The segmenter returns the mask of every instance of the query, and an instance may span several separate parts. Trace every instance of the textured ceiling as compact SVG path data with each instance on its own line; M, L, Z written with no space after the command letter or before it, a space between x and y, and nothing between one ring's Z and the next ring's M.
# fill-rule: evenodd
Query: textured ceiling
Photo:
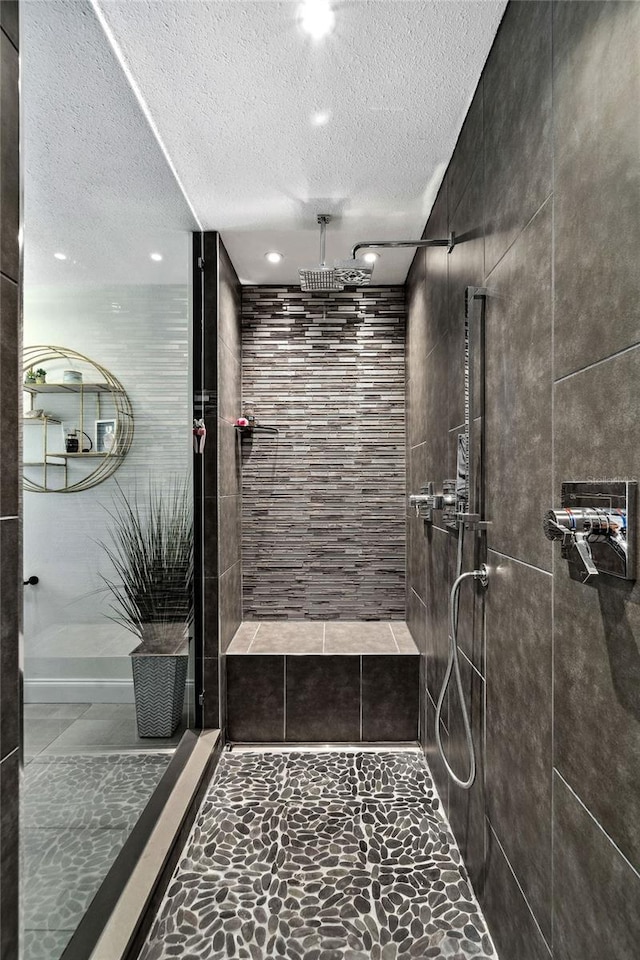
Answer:
M322 42L314 42L301 32L297 19L298 3L188 0L97 0L146 102L187 193L205 228L220 230L242 280L249 282L296 282L298 267L319 262L316 213L329 212L340 218L328 228L327 258L348 256L352 244L359 240L420 236L506 3L357 0L335 3L336 29ZM412 251L384 254L376 268L377 281L403 282ZM275 249L286 255L283 263L275 268L265 262L264 252ZM309 119L320 110L331 112L327 125L314 128Z
M334 3L336 26L329 38L315 43L301 32L297 19L298 3L269 0L93 0L94 9L79 0L31 0L23 5L26 172L26 265L41 281L61 265L52 262L52 249L75 241L87 278L100 269L104 277L146 280L160 275L147 258L151 248L166 252L162 278L172 279L170 263L179 256L179 232L193 228L193 217L121 68L129 74L191 204L204 228L220 230L243 282L296 282L298 268L318 263L317 212L334 214L328 233L327 258L346 257L357 240L419 237L504 9L505 1L354 0ZM412 251L385 251L375 269L376 282L403 282ZM264 252L275 249L285 255L276 268L264 261ZM313 126L310 118L322 110L330 114L325 126ZM96 11L111 39L112 50L97 20Z
M21 64L24 182L24 259L25 291L28 298L36 285L91 283L188 283L190 250L188 233L197 226L122 70L89 3L78 0L31 0L21 5ZM159 264L150 261L150 252L161 251L164 258ZM67 261L55 260L54 252L66 253Z

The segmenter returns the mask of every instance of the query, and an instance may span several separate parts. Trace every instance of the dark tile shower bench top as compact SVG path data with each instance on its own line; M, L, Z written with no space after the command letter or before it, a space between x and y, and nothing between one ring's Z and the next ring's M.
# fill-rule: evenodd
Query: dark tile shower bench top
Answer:
M230 740L236 742L384 742L415 741L418 735L419 699L419 652L405 623L401 621L286 621L244 622L233 638L226 655L227 731Z
M226 652L232 655L270 655L279 654L290 655L418 655L418 650L404 621L332 621L285 620L281 621L245 621L240 625Z

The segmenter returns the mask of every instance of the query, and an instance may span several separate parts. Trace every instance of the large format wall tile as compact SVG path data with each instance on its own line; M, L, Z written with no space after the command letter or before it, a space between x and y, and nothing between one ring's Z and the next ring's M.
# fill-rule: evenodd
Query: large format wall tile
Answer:
M551 780L552 758L552 577L518 562L501 558L489 552L490 578L486 601L487 607L486 672L487 678L486 733L487 807L489 819L519 880L520 884L545 936L550 937L551 911Z
M425 585L426 567L425 538L428 533L424 519L416 514L415 510L407 501L407 591L414 590L423 601L425 600ZM407 494L419 494L428 479L426 460L426 443L421 444L408 450L408 487Z
M536 0L533 2L516 2L509 4L498 35L485 69L484 80L484 122L486 269L489 273L552 192L552 171L551 22L551 2Z
M465 290L467 286L482 286L485 273L484 255L483 164L480 159L476 165L470 180L450 221L450 229L456 233L456 244L448 259L448 304L449 334L448 381L449 410L448 425L451 430L464 422L465 300Z
M218 524L219 552L219 569L222 574L241 559L241 496L220 496L219 501L219 520Z
M555 562L555 765L625 854L635 863L640 865L640 705L638 694L640 679L640 585L605 577L584 586L571 578L568 566L561 558L557 543ZM640 423L638 416L640 373L640 347L555 384L556 429L555 434L555 498L558 502L561 482L586 478L640 478ZM575 436L589 437L588 444L575 444Z
M0 600L1 612L0 635L0 954L3 960L18 960L20 952L20 865L19 835L20 775L20 696L19 643L22 597L22 555L19 514L20 412L19 376L21 340L21 295L18 287L20 258L18 235L20 216L20 118L18 42L18 3L12 0L0 4L0 224L0 460L0 517L15 517L0 520Z
M3 0L0 4L0 26L17 49L19 45L19 7L18 0Z
M285 697L285 658L281 656L245 656L227 655L225 659L227 688L227 732L230 740L241 742L279 742L284 739Z
M640 479L640 346L640 294L637 250L640 245L640 122L637 109L640 80L640 8L636 2L510 2L445 176L449 229L459 241L448 259L448 321L444 327L430 309L428 270L414 265L407 279L407 343L418 317L427 316L423 342L449 341L448 375L418 364L416 350L408 366L407 431L419 464L423 455L416 438L425 439L425 473L430 474L446 392L449 429L447 475L454 476L458 429L463 420L463 319L465 285L487 286L486 469L491 579L487 592L462 589L458 643L480 674L465 661L463 671L470 689L476 738L483 721L477 691L486 685L486 798L451 786L434 746L434 703L444 671L448 630L448 593L455 557L455 544L436 524L420 540L409 519L408 584L424 583L424 606L414 590L408 594L407 619L417 634L427 620L422 668L430 696L422 694L426 752L503 960L544 960L551 955L552 911L555 902L554 956L560 960L633 957L637 951L637 875L623 860L640 865L640 714L638 710L640 587L604 577L588 586L573 580L557 545L544 540L541 518L550 506L559 504L562 481L605 478ZM454 763L462 763L464 739L456 693L448 692L442 733ZM551 861L553 760L578 797L566 793L555 815L555 865ZM483 563L482 547L466 541L464 570ZM478 817L484 805L487 818L484 888ZM409 451L408 482L414 485L415 465ZM580 819L583 802L596 820ZM424 234L437 229L435 213Z
M426 701L425 734L425 754L439 795L442 802L445 815L449 816L449 797L450 781L438 749L435 736L435 727L436 705L427 692ZM445 699L440 722L440 735L443 746L448 755L450 748L446 721L448 717L448 703Z
M484 728L485 682L462 654L459 659L463 690L472 732L476 763L476 778L470 789L463 789L452 781L449 786L449 819L474 888L478 893L483 887L485 862L485 747ZM449 762L459 778L464 780L470 772L470 760L458 691L453 677L449 689L449 721L448 756Z
M415 741L418 735L419 665L418 656L391 657L366 655L362 657L362 741Z
M241 454L239 434L234 425L219 418L218 426L219 474L219 486L218 491L220 496L236 496L241 494Z
M426 274L426 249L417 249L410 273L410 280L407 285L407 316L405 362L407 386L407 445L412 447L424 442L427 428L425 399L426 391L426 374L424 363L427 353L427 297Z
M491 524L488 534L490 548L545 569L551 569L551 546L541 534L541 518L548 507L551 494L551 417L552 407L551 352L551 203L536 216L488 279L489 293L486 306L486 427L487 514Z
M442 337L427 357L425 365L426 375L426 408L429 426L426 436L426 467L427 479L434 482L436 493L441 491L448 464L448 397L447 384L448 338Z
M220 652L224 653L241 623L242 619L242 579L241 562L239 561L219 576L219 634Z
M445 246L425 247L426 341L426 355L429 355L447 333L448 293L448 276L450 256ZM447 203L448 194L446 176L435 200L424 235L424 239L440 241L449 237ZM433 427L433 419L429 419L426 435L427 440ZM429 374L427 370L427 390L429 390Z
M18 518L0 520L0 596L2 601L0 612L0 760L16 749L19 743L20 722L19 660L18 647L21 597L18 582L18 572L21 554L20 532Z
M553 943L555 960L601 960L605 957L628 960L637 956L640 939L640 875L632 869L561 777L554 775L554 880L555 898Z
M478 163L482 159L483 129L483 79L481 78L463 124L447 173L449 224L449 229L454 229L454 214Z
M448 652L449 618L449 584L451 557L450 535L439 528L432 527L428 532L426 596L427 616L427 685L432 698L436 703L445 674Z
M218 256L218 337L239 363L241 362L241 326L239 320L241 312L241 288L234 267L223 244L219 239Z
M4 960L18 960L19 952L19 911L20 889L19 883L20 865L19 830L19 789L20 775L18 750L16 750L0 763L0 954Z
M239 361L223 342L219 340L218 353L218 380L219 402L219 416L226 421L233 423L241 414L241 366Z
M523 895L516 878L492 830L487 828L487 850L484 888L479 893L479 899L501 960L549 960L551 952ZM570 960L581 960L578 956Z
M19 136L18 53L10 39L4 33L0 33L0 121L2 125L2 139L0 143L0 204L2 211L0 226L0 271L17 282L19 278L19 251L18 238L20 211L20 169L19 152L17 148Z
M245 287L243 291L243 400L253 402L258 420L281 429L279 438L259 433L243 450L243 561L245 617L253 619L309 618L314 619L401 619L404 615L405 540L404 293L401 287L372 287L331 295L302 293L299 288Z
M596 0L586 3L559 2L554 5L554 80L555 308L555 377L559 377L640 341L640 271L637 264L640 247L640 123L640 57L639 52L640 4L613 0Z
M406 613L407 624L413 639L418 649L424 658L426 654L427 644L427 610L424 603L413 589L408 589L407 594L407 615Z
M21 477L19 470L18 444L20 411L18 406L19 388L19 368L21 363L18 325L16 321L18 314L18 285L9 279L0 275L0 345L2 364L0 375L0 450L7 452L0 458L0 517L17 516L19 507L19 488Z
M327 655L323 656L286 656L286 741L360 741L360 700L361 668L359 656L338 656Z

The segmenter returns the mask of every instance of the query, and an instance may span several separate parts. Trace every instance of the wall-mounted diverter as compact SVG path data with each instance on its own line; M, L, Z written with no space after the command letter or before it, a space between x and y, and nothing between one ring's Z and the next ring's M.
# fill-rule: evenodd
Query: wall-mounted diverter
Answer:
M586 582L602 573L623 579L635 580L635 553L633 539L637 483L627 481L583 481L563 483L561 491L562 506L548 511L543 520L543 531L549 540L562 542L562 556L575 568L578 579Z

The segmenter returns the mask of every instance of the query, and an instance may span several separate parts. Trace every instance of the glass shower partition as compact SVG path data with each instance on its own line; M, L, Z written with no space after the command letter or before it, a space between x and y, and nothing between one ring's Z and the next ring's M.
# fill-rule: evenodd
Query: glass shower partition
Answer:
M197 225L90 2L57 0L21 5L24 162L24 608L24 718L23 851L24 957L60 957L169 763L184 731L194 720L191 566L192 535L191 332L191 233Z

